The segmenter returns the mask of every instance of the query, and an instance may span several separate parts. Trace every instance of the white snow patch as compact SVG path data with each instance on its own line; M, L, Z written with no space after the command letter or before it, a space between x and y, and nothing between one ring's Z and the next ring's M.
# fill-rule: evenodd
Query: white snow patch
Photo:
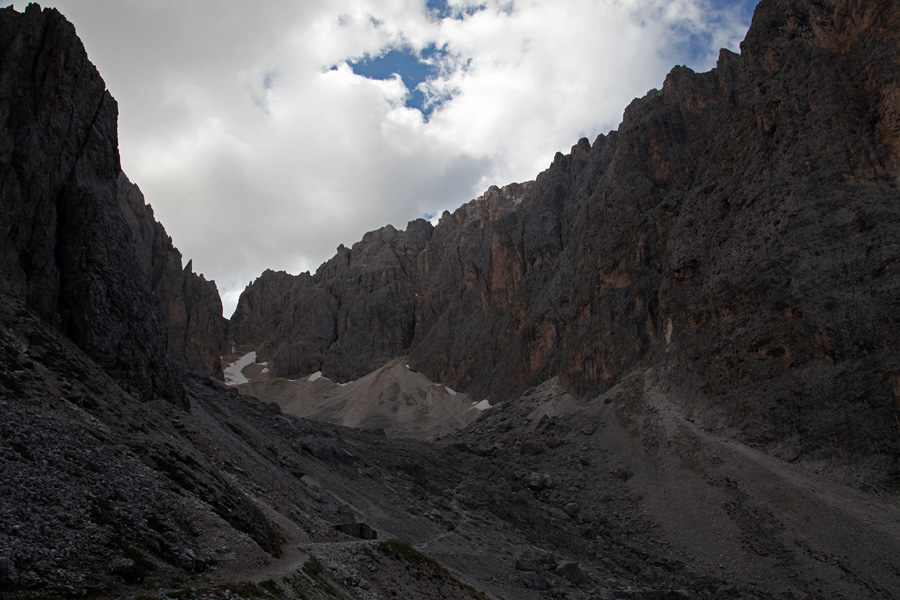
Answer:
M407 363L406 362L405 366L408 371L410 369L410 365Z
M315 381L323 376L321 371L317 371L309 376L308 381L311 382Z
M242 371L245 367L256 361L256 350L248 353L229 365L224 369L225 381L226 385L238 385L247 383L250 381L243 375Z
M447 386L445 386L446 391L452 396L456 396L458 393L449 387Z
M487 399L485 399L477 403L473 403L473 408L478 410L483 411L492 407Z

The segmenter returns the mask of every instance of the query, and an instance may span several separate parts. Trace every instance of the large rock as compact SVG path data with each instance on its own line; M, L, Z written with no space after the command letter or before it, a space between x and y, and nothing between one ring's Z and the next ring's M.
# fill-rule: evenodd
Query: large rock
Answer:
M900 396L900 277L900 220L897 185L900 178L900 76L896 3L879 1L864 3L763 0L739 55L723 50L716 69L700 74L676 66L661 88L630 104L618 131L580 142L530 183L494 189L452 214L446 212L432 232L418 222L402 233L389 228L371 234L298 284L283 275L277 296L262 303L285 307L267 314L278 333L252 339L282 375L300 376L319 369L334 379L351 378L404 353L414 369L472 395L504 400L554 376L582 399L604 391L637 367L652 367L651 384L678 394L694 419L785 456L855 461L862 456L892 470L900 454L898 400ZM241 319L251 318L250 300L260 303L252 285L237 311ZM244 319L244 330L261 331Z
M155 396L182 398L182 362L209 373L218 373L218 350L198 350L224 341L224 321L214 318L221 305L215 287L180 267L180 256L137 192L122 175L117 144L117 106L88 57L72 26L57 11L30 4L23 15L10 8L0 9L0 188L2 195L0 258L0 291L25 301L41 316L72 339L126 388L143 399Z

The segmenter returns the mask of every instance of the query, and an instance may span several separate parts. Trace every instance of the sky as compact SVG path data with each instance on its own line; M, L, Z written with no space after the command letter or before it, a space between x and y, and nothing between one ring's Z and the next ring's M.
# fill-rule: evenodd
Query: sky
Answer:
M627 104L662 84L671 67L684 64L700 72L714 67L720 47L738 51L757 0L191 0L47 0L74 23L87 51L119 105L119 140L123 171L137 184L187 262L218 285L226 316L230 316L244 287L268 268L295 273L314 271L342 244L349 247L369 231L391 224L401 230L415 218L432 219L481 195L490 186L530 180L549 166L556 151L566 152L583 136L591 140L617 127Z

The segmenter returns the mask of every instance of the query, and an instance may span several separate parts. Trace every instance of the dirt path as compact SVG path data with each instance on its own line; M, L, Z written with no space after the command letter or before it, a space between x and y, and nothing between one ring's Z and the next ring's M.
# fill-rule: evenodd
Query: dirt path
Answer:
M265 502L254 496L250 496L256 505L274 522L281 527L286 539L282 547L282 555L271 563L261 567L248 567L230 571L225 580L231 583L244 582L259 583L268 580L278 579L291 575L303 567L309 557L309 552L303 549L304 542L308 541L308 535L294 522Z

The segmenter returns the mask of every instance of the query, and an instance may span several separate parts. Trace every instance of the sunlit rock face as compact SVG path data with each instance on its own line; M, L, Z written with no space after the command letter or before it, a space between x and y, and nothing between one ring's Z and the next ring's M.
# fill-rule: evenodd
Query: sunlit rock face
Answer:
M763 2L739 54L723 51L716 68L700 75L680 66L672 70L662 87L631 103L618 130L577 144L532 182L496 188L431 225L414 221L404 233L390 227L370 233L350 249L343 248L315 274L296 277L266 273L245 292L233 323L234 342L258 348L282 376L301 376L320 370L337 380L350 380L406 353L412 368L476 397L509 398L553 376L580 398L603 392L639 366L653 368L653 385L678 393L694 418L790 457L860 459L894 465L898 454L898 268L899 80L895 5L879 1L855 8L846 3Z

